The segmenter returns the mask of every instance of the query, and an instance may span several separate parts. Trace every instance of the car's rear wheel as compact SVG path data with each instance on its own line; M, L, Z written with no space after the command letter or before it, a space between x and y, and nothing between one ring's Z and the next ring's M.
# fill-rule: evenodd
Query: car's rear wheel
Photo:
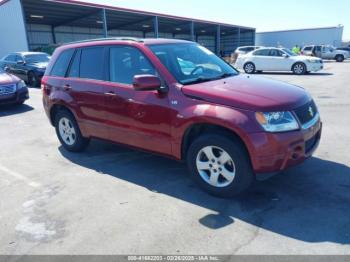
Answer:
M65 110L60 110L57 114L55 118L55 125L56 133L63 147L69 151L76 152L83 151L89 143L89 139L83 137L75 119L73 115L69 112Z
M292 68L293 73L297 75L302 75L306 73L307 69L306 70L306 65L304 63L298 62L299 63L295 63Z
M244 65L244 69L245 73L249 74L253 74L254 73L256 69L254 64L251 62L249 62Z
M27 81L29 86L34 87L38 87L39 85L39 81L35 75L34 72L30 71L29 73L28 71L27 79L28 77L28 81Z
M191 145L187 153L187 164L192 178L206 191L210 194L220 197L232 197L246 190L252 183L254 181L254 177L250 162L249 157L243 145L238 140L233 137L229 137L212 134L209 134L198 137Z
M338 62L343 62L344 60L344 56L342 55L336 55L335 59L337 63Z

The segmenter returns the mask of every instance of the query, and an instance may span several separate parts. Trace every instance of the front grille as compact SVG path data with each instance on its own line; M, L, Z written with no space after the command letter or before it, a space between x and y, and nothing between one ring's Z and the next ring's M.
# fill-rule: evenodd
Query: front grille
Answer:
M310 102L294 110L294 111L297 116L299 120L302 125L312 120L318 112L317 109L316 105L312 99Z
M12 85L0 85L0 95L4 95L11 94L15 93L16 89L16 85L14 84L10 84Z

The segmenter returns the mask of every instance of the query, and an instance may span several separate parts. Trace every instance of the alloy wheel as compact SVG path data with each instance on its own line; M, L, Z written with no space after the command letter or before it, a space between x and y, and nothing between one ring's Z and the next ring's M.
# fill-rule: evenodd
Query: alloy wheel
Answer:
M231 184L235 178L236 170L234 162L229 154L223 149L219 147L215 146L206 146L199 151L197 155L196 162L197 171L203 180L210 185L216 187L225 187Z
M71 121L67 118L64 117L59 120L59 133L62 139L66 144L70 146L74 144L76 141L76 132L74 127Z

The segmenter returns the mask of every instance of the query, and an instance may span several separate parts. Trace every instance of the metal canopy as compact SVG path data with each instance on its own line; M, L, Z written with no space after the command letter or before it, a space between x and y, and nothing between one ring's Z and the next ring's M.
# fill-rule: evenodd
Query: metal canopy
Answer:
M153 32L155 37L158 37L159 33L170 33L174 37L177 35L188 35L189 39L196 40L196 37L205 36L216 37L215 45L218 53L222 43L222 39L226 36L239 36L245 32L255 32L254 28L240 26L188 18L127 9L82 2L74 0L21 0L26 24L36 24L51 25L53 38L55 40L55 28L62 26L72 26L88 28L94 28L103 30L101 36L108 36L108 32L115 29L120 30L143 32L144 35Z

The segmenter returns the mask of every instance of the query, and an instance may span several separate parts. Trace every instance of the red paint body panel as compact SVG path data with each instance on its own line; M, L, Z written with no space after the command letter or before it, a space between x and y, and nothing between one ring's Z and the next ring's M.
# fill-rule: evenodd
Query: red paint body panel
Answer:
M282 133L266 133L255 119L255 111L265 112L291 110L303 105L312 99L302 88L279 82L251 76L239 75L219 80L192 85L181 86L148 47L147 44L172 43L177 40L145 40L145 42L110 40L96 42L78 43L64 46L57 49L54 54L42 81L44 88L43 103L49 117L53 105L64 105L72 111L76 118L84 136L101 138L139 148L163 154L181 160L183 140L187 130L197 124L209 124L224 127L239 136L246 147L254 170L257 174L275 172L300 163L310 156L317 147L321 132L321 122L309 129ZM128 45L139 49L151 62L163 79L168 88L168 92L164 94L154 91L136 91L132 85L120 84L111 82L73 78L60 78L48 76L52 66L60 53L67 48L79 48L95 45L103 46L120 45ZM317 134L317 140L310 151L305 152L305 142ZM69 85L72 89L64 90L64 85Z

